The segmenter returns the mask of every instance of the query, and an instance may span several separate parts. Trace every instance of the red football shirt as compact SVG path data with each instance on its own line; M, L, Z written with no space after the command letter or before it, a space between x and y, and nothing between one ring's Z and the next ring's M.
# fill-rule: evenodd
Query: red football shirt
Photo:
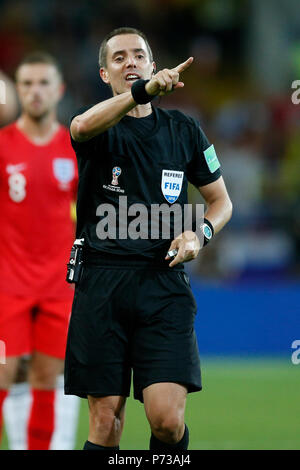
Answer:
M66 267L75 233L74 224L71 219L70 211L71 201L76 198L77 182L78 178L76 157L71 145L68 130L61 125L50 142L45 145L35 145L13 124L0 129L0 292L21 296L32 296L55 299L67 299L72 297L73 291L65 281Z

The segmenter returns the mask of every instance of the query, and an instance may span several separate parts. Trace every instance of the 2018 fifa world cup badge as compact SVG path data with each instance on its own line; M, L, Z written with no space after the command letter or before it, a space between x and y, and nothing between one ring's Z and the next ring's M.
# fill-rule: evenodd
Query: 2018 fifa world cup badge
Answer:
M118 179L120 176L122 172L121 168L119 167L114 167L112 171L112 179L111 184L114 186L118 186Z
M122 172L121 168L117 166L112 168L112 179L111 183L107 185L105 184L104 183L102 187L106 190L112 191L118 193L122 193L122 195L125 191L124 189L119 186L119 182L118 180Z

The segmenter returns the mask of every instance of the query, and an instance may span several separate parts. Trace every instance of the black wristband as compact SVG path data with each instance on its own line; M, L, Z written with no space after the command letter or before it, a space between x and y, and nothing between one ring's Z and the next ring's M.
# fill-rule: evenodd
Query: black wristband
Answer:
M212 238L214 235L214 228L210 221L208 219L204 218L204 223L208 225L210 228L212 232Z
M139 79L134 82L131 88L131 93L134 100L137 104L145 104L152 101L155 97L153 94L153 96L148 94L145 89L145 85L151 80L147 80Z
M209 220L205 218L203 220L203 225L204 224L208 225L211 231L212 235L210 238L207 238L203 232L203 235L204 240L203 242L203 246L207 245L214 235L214 230L213 226ZM201 226L202 224L201 224L195 220L193 220L192 223L192 229L195 233L197 229L197 228Z

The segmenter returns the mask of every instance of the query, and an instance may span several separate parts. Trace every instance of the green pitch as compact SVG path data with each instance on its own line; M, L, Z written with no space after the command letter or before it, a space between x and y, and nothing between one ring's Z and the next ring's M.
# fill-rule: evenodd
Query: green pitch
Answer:
M293 365L289 357L278 360L221 360L202 358L203 392L188 394L186 413L186 421L190 430L190 449L296 449L300 450L300 366ZM122 450L143 449L148 449L149 435L149 428L142 405L131 397L127 401L125 426L120 446ZM88 412L86 400L82 400L78 431L76 448L81 449L88 433ZM7 448L7 443L5 435L1 449Z

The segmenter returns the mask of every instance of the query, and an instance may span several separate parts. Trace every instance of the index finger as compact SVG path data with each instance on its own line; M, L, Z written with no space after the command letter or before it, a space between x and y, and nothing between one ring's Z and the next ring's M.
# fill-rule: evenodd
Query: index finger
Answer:
M191 57L184 62L180 64L174 68L172 69L175 71L179 73L183 72L185 70L190 66L194 59L195 58Z
M181 248L180 246L176 255L173 259L169 265L169 267L173 267L174 266L180 262L182 262L184 258L183 254L184 252L184 248L182 245Z

